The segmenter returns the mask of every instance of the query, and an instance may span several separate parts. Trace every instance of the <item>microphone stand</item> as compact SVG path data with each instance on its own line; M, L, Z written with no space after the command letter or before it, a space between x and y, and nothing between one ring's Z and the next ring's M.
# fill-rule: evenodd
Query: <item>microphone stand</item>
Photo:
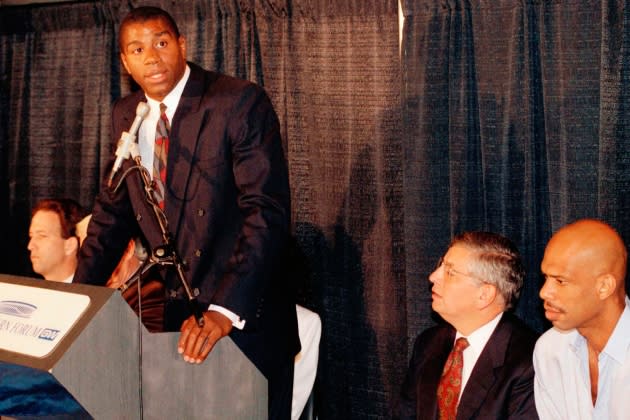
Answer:
M176 250L176 248L169 231L167 218L154 197L152 184L148 170L141 165L141 159L137 147L137 143L133 143L131 147L131 152L135 165L128 169L122 176L114 191L118 189L127 175L134 169L139 170L143 184L145 193L145 197L159 226L163 243L151 250L149 258L144 261L141 266L132 277L136 277L140 279L142 275L155 265L165 266L166 267L171 266L175 268L177 276L186 295L190 309L199 327L203 327L205 323L201 309L198 302L185 278L184 271L184 264Z

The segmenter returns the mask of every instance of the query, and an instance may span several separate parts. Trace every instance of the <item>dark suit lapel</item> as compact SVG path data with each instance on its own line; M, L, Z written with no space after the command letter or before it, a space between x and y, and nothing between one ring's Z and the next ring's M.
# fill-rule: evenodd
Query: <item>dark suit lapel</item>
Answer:
M181 97L171 125L171 133L172 139L169 145L169 152L167 166L167 196L165 202L165 214L171 226L169 231L174 232L179 230L177 225L181 219L181 213L185 206L177 204L176 202L188 199L188 183L193 166L195 153L203 120L204 111L201 107L201 102L207 87L204 82L203 70L194 64L189 63L191 72Z
M504 364L507 347L512 331L511 327L507 320L506 314L504 314L498 324L479 357L467 383L458 406L457 415L457 419L468 419L473 417L480 407L488 397L488 393L497 379L496 373Z
M140 226L151 248L162 243L162 239L158 223L152 215L145 197L145 191L140 172L138 171L132 171L127 173L126 184L129 191L129 197L135 214L149 217L142 217L139 221ZM120 138L123 131L128 131L135 117L138 103L147 101L146 97L142 91L138 91L117 104L114 112L116 116L115 125L113 129L116 135ZM123 163L118 176L120 176L131 168L136 163L131 159L126 159Z
M121 102L121 108L117 114L121 116L120 129L118 133L112 133L117 136L118 136L118 140L122 135L123 130L128 132L136 115L136 110L139 102L146 102L147 100L143 92L141 91L136 91L130 99Z

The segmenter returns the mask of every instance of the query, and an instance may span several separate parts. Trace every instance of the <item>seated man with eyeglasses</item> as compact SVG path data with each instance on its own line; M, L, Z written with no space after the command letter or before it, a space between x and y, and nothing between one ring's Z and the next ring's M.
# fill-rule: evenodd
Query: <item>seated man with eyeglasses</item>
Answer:
M537 419L534 398L532 355L537 335L508 311L515 303L523 283L524 269L518 251L512 242L497 234L485 232L466 232L455 237L429 280L432 284L432 308L446 322L426 330L416 338L410 363L395 412L395 417L403 419L503 419L511 418Z

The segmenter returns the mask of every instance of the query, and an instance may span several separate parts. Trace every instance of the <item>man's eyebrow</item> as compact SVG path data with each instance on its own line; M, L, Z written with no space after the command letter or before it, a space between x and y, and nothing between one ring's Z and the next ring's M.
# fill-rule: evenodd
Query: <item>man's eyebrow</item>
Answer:
M134 41L131 41L125 45L125 49L126 49L135 44L140 44L141 42L137 40L132 40Z
M170 31L171 30L163 30L165 31L158 32L153 35L154 38L158 38L165 35L172 35ZM128 43L127 43L125 47L127 48L135 44L139 44L142 43L141 41L137 40L133 40Z
M542 275L546 278L558 279L567 280L567 277L565 277L561 274L557 274L549 273L542 272Z

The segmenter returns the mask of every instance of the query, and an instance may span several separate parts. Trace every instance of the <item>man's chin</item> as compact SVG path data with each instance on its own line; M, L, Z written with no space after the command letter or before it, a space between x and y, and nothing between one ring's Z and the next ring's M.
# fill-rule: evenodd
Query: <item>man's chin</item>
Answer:
M572 331L575 328L572 326L570 326L563 322L559 320L548 320L552 323L553 328L563 333Z
M154 84L150 85L146 84L141 87L146 95L147 96L157 101L162 101L170 91L168 85L162 84Z

